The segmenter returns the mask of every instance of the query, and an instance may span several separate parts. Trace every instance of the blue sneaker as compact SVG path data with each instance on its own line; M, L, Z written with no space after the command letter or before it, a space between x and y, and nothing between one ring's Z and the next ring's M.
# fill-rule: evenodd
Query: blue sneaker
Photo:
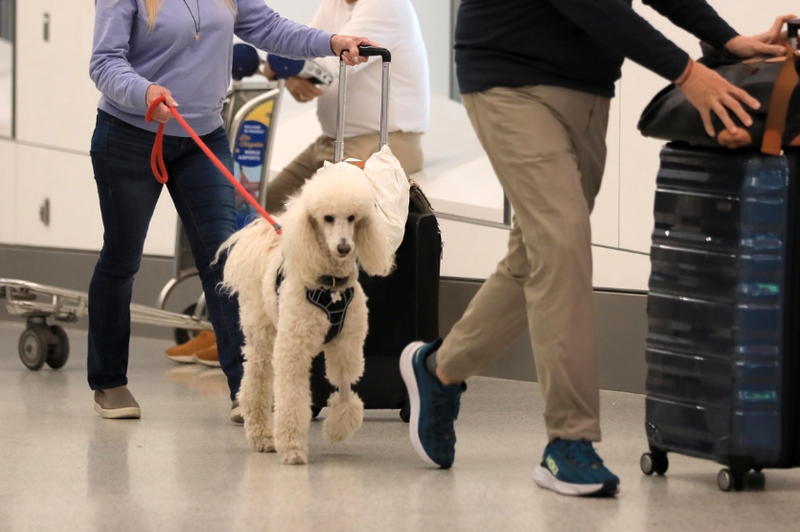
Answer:
M564 440L557 438L549 443L545 450L543 460L540 466L534 471L533 478L537 485L543 488L552 490L560 494L577 496L586 495L612 495L619 492L619 478L609 471L603 464L602 460L593 448L592 443L584 439L578 440Z
M400 370L408 391L411 409L410 422L410 437L414 448L422 459L431 466L446 469L454 463L456 438L453 423L457 418L460 405L460 396L466 389L466 384L455 386L444 385L429 373L425 366L425 357L441 345L441 339L431 343L415 342L408 345L404 350L400 359Z

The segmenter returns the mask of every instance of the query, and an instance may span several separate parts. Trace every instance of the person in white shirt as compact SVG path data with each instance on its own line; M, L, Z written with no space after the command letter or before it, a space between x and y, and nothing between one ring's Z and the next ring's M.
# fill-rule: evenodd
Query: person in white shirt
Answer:
M427 54L416 14L410 0L324 0L308 26L341 34L363 35L390 50L392 57L389 111L389 145L408 175L421 170L423 157L420 141L429 124L430 87ZM287 80L286 87L298 102L308 102L318 97L318 117L324 133L270 182L267 192L267 211L281 212L287 199L328 160L333 161L338 87L338 78L329 86L319 88L307 79L294 77ZM372 57L368 62L349 69L347 80L347 101L344 134L345 140L345 158L367 159L378 150L382 71L380 58ZM334 75L338 75L338 57L316 60Z

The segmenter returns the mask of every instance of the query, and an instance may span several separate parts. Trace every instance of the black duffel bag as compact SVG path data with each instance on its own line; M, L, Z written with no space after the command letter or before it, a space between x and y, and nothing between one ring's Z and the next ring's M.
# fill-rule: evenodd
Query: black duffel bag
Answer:
M739 130L735 136L728 132L718 117L713 115L715 137L710 137L706 132L700 115L678 87L671 85L659 92L645 109L637 126L644 136L666 140L684 142L694 146L736 148L759 147L764 154L780 155L784 147L800 146L800 92L798 88L798 60L794 51L787 46L787 57L765 57L742 60L726 52L721 52L703 44L703 57L697 62L714 70L733 85L746 91L762 105L759 110L746 109L754 121L751 127L745 127L734 113L729 114Z

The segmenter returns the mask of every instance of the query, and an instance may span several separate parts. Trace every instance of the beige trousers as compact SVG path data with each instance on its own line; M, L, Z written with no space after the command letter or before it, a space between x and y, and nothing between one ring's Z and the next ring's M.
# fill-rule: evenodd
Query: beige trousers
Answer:
M459 380L478 373L499 358L527 326L530 334L538 377L546 401L545 420L549 438L600 440L598 367L594 329L590 213L601 183L605 162L609 99L558 87L534 86L515 89L499 88L463 96L466 110L515 213L506 256L483 285L443 343L436 357L440 368L447 375Z
M293 194L320 168L326 160L332 162L334 158L334 139L326 136L321 136L299 155L268 184L266 210L272 214L284 210L284 205L288 198ZM422 168L423 158L420 140L422 133L410 133L397 132L389 134L389 146L401 164L407 175L417 172ZM344 158L354 158L365 161L374 153L378 151L379 134L368 134L344 139Z

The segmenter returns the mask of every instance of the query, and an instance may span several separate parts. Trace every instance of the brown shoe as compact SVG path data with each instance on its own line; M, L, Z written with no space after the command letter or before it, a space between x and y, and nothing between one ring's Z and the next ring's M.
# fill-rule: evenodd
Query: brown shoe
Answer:
M94 408L101 417L108 419L137 419L141 417L141 413L139 405L125 385L103 390L96 390L94 396Z
M215 334L211 331L203 330L195 337L183 344L172 347L166 350L167 358L179 363L195 363L193 356L196 352L206 349L213 345L216 346L216 339Z
M204 365L214 367L220 367L220 364L218 356L218 352L216 342L213 345L205 349L195 352L193 356L194 362Z

